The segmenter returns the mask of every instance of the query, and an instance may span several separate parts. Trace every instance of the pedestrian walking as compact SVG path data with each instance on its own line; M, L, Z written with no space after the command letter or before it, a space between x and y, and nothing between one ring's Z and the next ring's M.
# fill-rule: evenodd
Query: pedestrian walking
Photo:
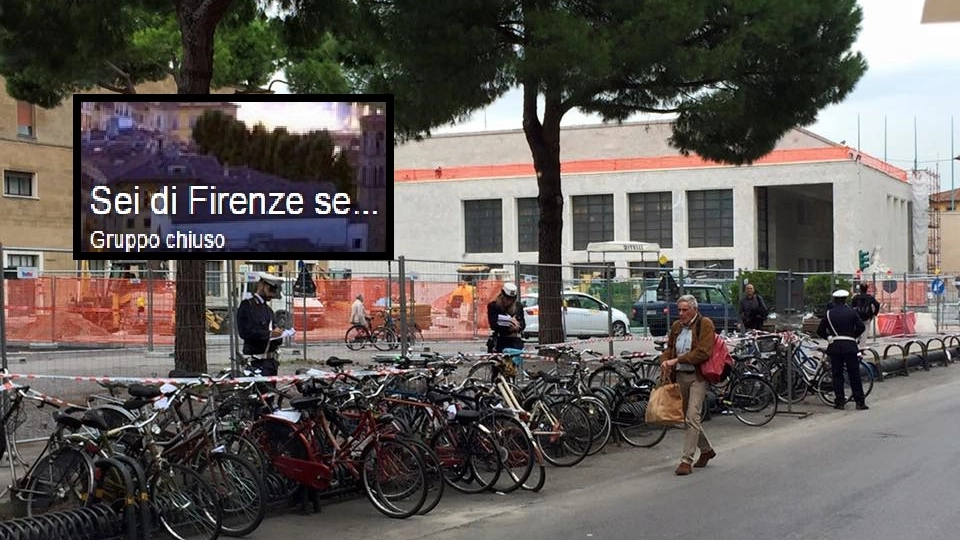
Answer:
M755 292L755 288L753 284L747 284L744 289L744 295L740 300L740 319L744 329L761 330L768 316L769 311L762 297Z
M522 332L525 327L524 311L518 300L518 289L515 283L507 282L502 287L501 291L495 299L488 304L487 308L488 322L493 334L495 352L501 352L506 348L523 349Z
M684 405L686 430L680 465L675 470L676 475L689 475L692 471L692 467L705 467L708 461L717 456L701 426L701 415L708 384L700 373L698 365L709 359L714 348L715 325L710 319L700 314L696 298L691 295L684 295L677 298L678 320L673 323L669 333L667 346L661 356L661 369L665 372L671 372L674 379L680 386ZM699 458L694 464L694 453L699 447L700 453Z
M866 283L861 283L859 287L859 293L852 297L850 305L855 310L867 329L872 329L872 334L876 336L876 317L879 313L880 305L874 296L868 293L870 286ZM858 341L862 345L868 333L866 330L860 337Z
M833 388L835 400L834 409L844 409L846 401L844 382L844 372L848 376L853 399L856 403L856 410L867 410L860 372L859 361L859 347L856 339L865 331L865 326L857 312L845 304L850 292L844 290L838 290L833 293L833 307L827 311L820 323L817 332L818 336L829 341L827 353L830 359Z

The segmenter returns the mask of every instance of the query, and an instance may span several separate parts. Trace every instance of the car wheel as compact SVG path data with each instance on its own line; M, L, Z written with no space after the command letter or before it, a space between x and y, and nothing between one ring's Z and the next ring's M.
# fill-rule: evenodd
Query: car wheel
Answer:
M622 321L617 321L612 324L613 335L619 337L625 336L627 332L626 326Z

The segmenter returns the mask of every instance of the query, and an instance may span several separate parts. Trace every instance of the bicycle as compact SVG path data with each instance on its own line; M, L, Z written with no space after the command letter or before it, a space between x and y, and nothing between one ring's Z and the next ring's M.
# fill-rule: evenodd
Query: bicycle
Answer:
M735 363L725 380L710 386L710 390L716 397L716 401L721 410L731 411L741 423L752 426L763 426L772 420L777 412L778 398L774 388L764 375L753 369L747 362L748 358L733 356Z
M833 407L835 399L832 382L832 371L830 363L825 354L826 349L809 337L791 338L795 345L790 365L793 370L793 389L788 392L786 382L787 376L785 359L786 347L781 347L781 351L773 359L770 364L770 369L778 396L781 401L789 399L792 404L802 401L808 393L814 393L823 404ZM864 359L861 351L859 361L862 385L865 397L870 395L874 384L874 370ZM852 400L852 391L848 380L844 371L845 393L848 401ZM819 356L813 356L810 351L816 350Z
M294 410L284 414L266 415L248 428L248 433L259 443L273 466L280 474L314 490L322 491L333 489L333 493L362 490L375 508L388 517L407 518L419 512L425 503L430 486L428 470L420 453L407 442L386 433L370 405L370 400L378 397L385 387L382 383L374 393L366 395L356 389L337 394L329 388L317 387L319 395L292 399L290 405ZM329 401L351 396L359 408L359 415L351 423L354 429L349 429Z
M395 347L397 340L396 334L390 329L384 326L380 326L375 328L371 328L370 323L373 317L366 317L367 325L352 324L345 334L345 342L349 350L355 351L363 349L368 344L373 346L378 350L383 351L387 351Z
M385 323L381 326L391 332L395 340L391 345L392 350L400 346L401 329L389 312L384 311L383 316ZM419 325L413 321L408 321L407 326L407 343L411 346L423 341L423 332Z

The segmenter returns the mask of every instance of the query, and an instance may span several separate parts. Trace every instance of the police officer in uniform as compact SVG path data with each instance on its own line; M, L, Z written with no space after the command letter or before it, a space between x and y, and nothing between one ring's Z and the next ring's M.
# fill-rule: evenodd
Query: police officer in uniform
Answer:
M833 293L831 306L820 322L817 333L821 338L828 340L827 354L830 358L835 398L834 408L842 410L846 402L843 380L845 370L849 381L857 410L867 410L862 384L859 365L859 347L857 339L865 330L865 326L856 311L845 304L850 291L838 290Z
M282 278L261 271L254 294L240 303L237 313L237 327L240 338L244 340L242 353L250 357L250 365L264 376L277 376L279 365L277 350L281 344L281 339L273 339L281 336L284 330L277 325L270 301L282 297L281 290Z

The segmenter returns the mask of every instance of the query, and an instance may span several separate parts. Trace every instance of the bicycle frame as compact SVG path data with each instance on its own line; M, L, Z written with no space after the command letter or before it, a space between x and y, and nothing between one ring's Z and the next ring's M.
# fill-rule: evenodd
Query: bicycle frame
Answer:
M372 412L368 410L360 411L358 424L342 443L338 441L321 406L303 419L304 412L298 411L298 418L293 421L275 413L259 421L253 426L272 423L283 426L287 431L287 440L281 443L281 449L290 449L292 445L299 444L306 454L303 458L287 455L283 452L275 452L271 445L266 445L267 456L280 475L317 490L325 490L339 486L338 472L342 470L347 472L354 481L359 480L360 471L356 460L370 444L376 442L381 435L379 430L377 421ZM323 452L322 443L328 443L331 447L330 453Z

